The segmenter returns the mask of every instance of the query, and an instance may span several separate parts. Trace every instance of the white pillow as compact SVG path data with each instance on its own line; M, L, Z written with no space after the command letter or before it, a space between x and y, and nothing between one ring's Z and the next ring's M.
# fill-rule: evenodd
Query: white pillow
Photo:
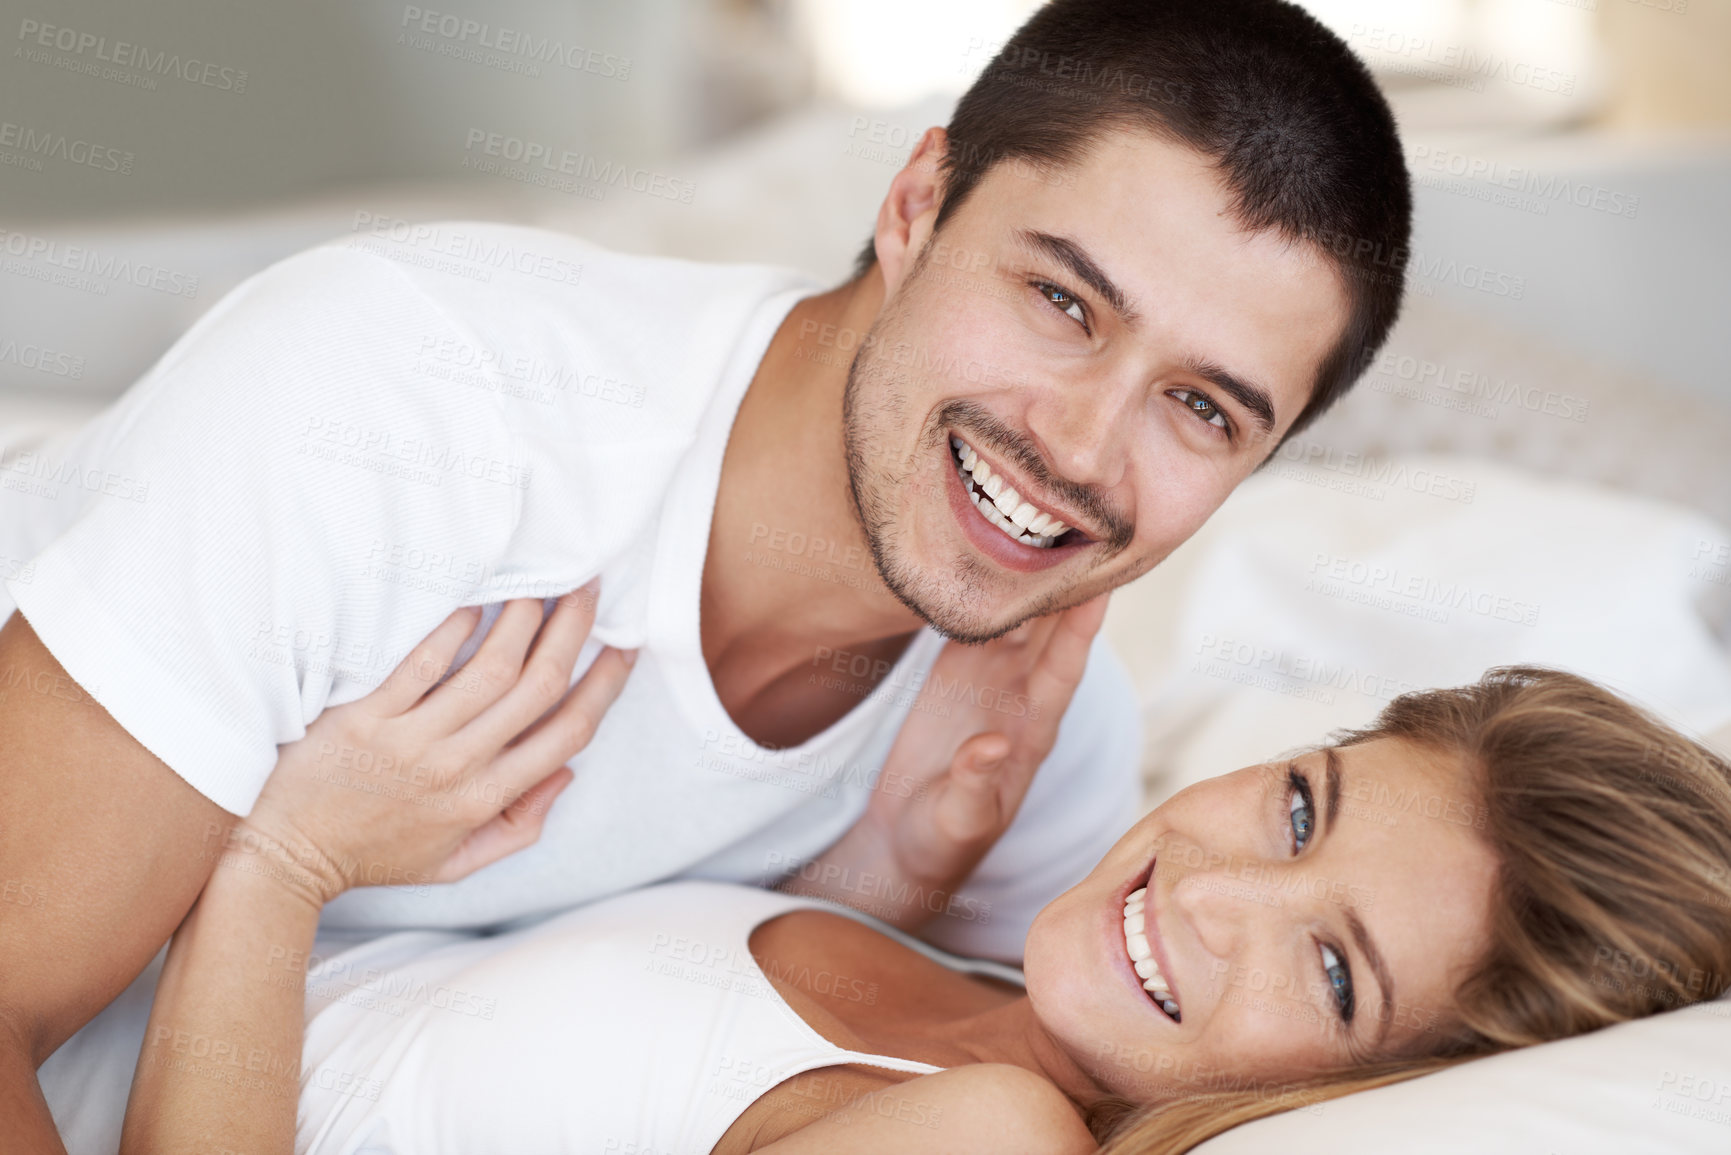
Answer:
M1195 1149L1197 1155L1336 1155L1343 1150L1414 1155L1551 1155L1722 1155L1731 1149L1731 1002L1721 999L1571 1039L1472 1061L1432 1075L1292 1111L1237 1128Z
M1285 453L1244 484L1193 538L1147 576L1114 594L1106 631L1143 695L1151 804L1187 784L1320 740L1330 729L1366 723L1398 691L1468 683L1492 665L1529 662L1563 667L1599 680L1696 734L1709 735L1731 723L1731 533L1694 511L1584 483L1542 478L1479 459L1428 455L1365 461L1339 452L1291 460Z
M1146 579L1116 595L1107 630L1141 680L1150 743L1150 803L1193 781L1321 740L1332 727L1366 723L1394 692L1471 681L1490 665L1529 661L1568 668L1606 682L1684 727L1703 734L1731 721L1731 669L1722 634L1731 587L1726 532L1696 513L1586 485L1541 479L1473 458L1418 457L1368 462L1304 452L1277 459L1238 491L1200 534ZM1731 1002L1723 1000L1472 1063L1445 1072L1262 1120L1204 1144L1199 1155L1334 1153L1338 1150L1619 1155L1632 1151L1722 1155L1731 1149Z

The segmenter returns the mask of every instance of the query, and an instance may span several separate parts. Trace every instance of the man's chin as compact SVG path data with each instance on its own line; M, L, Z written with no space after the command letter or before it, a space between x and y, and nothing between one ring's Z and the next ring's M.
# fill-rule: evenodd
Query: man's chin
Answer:
M1027 618L1017 618L1003 624L993 623L943 621L927 616L926 620L933 629L948 640L969 645L984 644L997 639L1013 631L1025 622Z
M888 566L880 574L888 588L903 604L945 638L964 644L983 644L1010 633L1029 620L1062 607L1054 597L1040 598L1029 604L1026 595L1014 599L988 590L979 575L960 576L948 582L906 566Z

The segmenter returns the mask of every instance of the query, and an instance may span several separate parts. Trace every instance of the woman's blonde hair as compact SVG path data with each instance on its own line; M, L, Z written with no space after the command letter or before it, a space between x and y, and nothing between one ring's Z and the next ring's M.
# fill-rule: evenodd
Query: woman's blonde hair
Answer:
M1392 737L1467 760L1485 811L1482 834L1499 860L1490 949L1459 986L1452 1025L1429 1036L1424 1051L1282 1085L1208 1090L1147 1108L1114 1097L1094 1105L1087 1120L1105 1155L1178 1155L1233 1127L1273 1113L1412 1078L1476 1056L1567 1037L1712 997L1731 986L1731 768L1724 759L1587 678L1543 668L1519 666L1491 669L1475 685L1400 695L1370 727L1335 735L1336 746Z

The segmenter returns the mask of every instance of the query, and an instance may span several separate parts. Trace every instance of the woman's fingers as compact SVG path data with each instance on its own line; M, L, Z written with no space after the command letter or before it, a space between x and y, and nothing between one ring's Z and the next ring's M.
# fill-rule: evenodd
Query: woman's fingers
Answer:
M596 601L594 584L560 598L545 621L515 683L500 698L466 725L465 738L476 743L478 748L491 753L506 745L555 706L571 687L571 674L593 625Z
M433 875L431 882L442 883L457 881L479 869L533 844L538 840L553 801L574 778L574 773L567 767L560 767L528 789L510 805L486 823L470 832Z
M985 839L994 839L1004 826L1001 773L1012 746L1010 739L1000 733L988 732L970 737L958 750L934 802L933 820L944 839L966 846Z
M453 881L536 842L551 800L572 780L573 772L564 764L588 744L606 711L621 691L635 655L608 648L599 656L557 709L543 718L497 758L485 772L489 788L486 796L514 798L514 802L470 833L435 874L434 881Z
M443 677L455 655L473 631L481 616L480 606L471 606L454 611L403 659L382 684L360 701L377 717L395 717L413 707Z
M429 694L418 709L425 712L424 721L443 734L463 727L500 699L516 684L523 666L524 656L541 626L545 611L542 598L521 598L506 602L479 648L458 671Z
M958 747L935 813L941 828L951 838L997 837L1012 821L1056 737L1058 727L1085 669L1093 639L1103 619L1107 597L1103 595L1035 624L1039 628L1025 639L1027 715L1013 738L993 731L975 735Z
M1028 674L1029 701L1039 704L1043 717L1056 727L1085 671L1093 640L1103 622L1108 602L1108 595L1102 594L1058 615L1040 653Z
M603 651L556 709L546 715L503 750L493 768L494 777L507 791L523 783L536 781L551 768L567 762L588 745L605 714L620 694L635 660L635 654L608 648Z

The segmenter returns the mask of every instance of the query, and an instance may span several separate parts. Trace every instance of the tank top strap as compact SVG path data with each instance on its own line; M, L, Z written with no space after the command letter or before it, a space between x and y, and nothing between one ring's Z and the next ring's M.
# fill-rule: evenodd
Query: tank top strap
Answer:
M834 1065L849 1063L920 1075L941 1072L947 1068L912 1060L853 1051L841 1048L834 1048Z
M1025 976L1020 968L994 960L957 955L928 943L867 913L832 900L804 895L785 895L778 892L769 892L785 903L784 909L789 910L800 907L825 910L857 921L953 971L995 978L1013 985L1025 987Z

